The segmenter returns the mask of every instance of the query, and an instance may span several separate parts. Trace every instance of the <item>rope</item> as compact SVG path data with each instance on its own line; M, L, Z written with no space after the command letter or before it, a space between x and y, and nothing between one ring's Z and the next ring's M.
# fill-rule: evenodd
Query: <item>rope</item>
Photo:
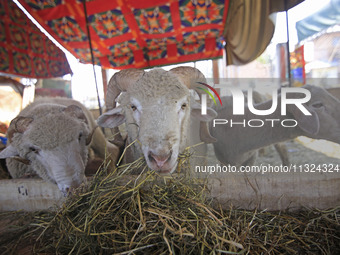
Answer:
M291 76L291 70L290 53L290 49L289 44L290 40L289 29L288 10L288 0L286 0L284 1L285 7L286 20L287 38L286 46L287 50L287 63L288 75L288 79L289 87L293 86L292 85L291 82L292 77Z
M98 85L95 71L94 60L93 50L92 46L91 35L90 35L88 19L87 15L86 0L83 0L82 3L83 3L85 18L86 23L86 27L89 43L90 50L91 54L91 59L93 70L95 82L96 87L97 97L98 102L99 110L100 115L102 115L102 111L99 94L98 87Z

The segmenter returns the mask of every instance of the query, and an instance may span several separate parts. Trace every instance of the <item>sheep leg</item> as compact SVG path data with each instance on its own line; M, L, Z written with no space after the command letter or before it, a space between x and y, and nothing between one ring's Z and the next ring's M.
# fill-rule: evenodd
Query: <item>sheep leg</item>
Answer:
M274 144L274 146L280 157L282 162L283 166L288 166L290 164L289 161L288 151L286 145L283 143L278 143Z

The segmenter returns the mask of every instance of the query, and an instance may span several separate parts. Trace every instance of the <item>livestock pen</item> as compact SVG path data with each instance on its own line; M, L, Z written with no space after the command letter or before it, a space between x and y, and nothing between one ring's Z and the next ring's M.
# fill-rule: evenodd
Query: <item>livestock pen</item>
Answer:
M195 254L296 254L303 253L326 254L339 254L339 227L338 174L307 173L303 174L251 173L244 174L208 173L198 175L190 171L187 162L193 155L185 153L179 156L179 166L175 174L170 177L159 176L146 168L142 175L132 175L133 170L146 164L142 159L122 167L108 175L104 174L109 166L103 164L95 176L72 196L65 198L56 186L40 180L26 179L10 180L6 179L0 180L0 252L4 254L66 254L70 253L87 254L182 254L186 253ZM339 155L333 154L331 158L319 152L310 150L297 141L286 142L292 165L302 165L311 163L340 165ZM274 166L280 162L274 150L270 150L267 154L258 158L256 166L266 164ZM211 147L207 159L210 166L218 164ZM337 145L328 143L325 147L329 148Z
M340 254L340 228L339 224L340 200L339 156L335 152L329 157L305 147L306 139L285 142L290 158L290 163L281 165L275 150L267 149L267 154L257 157L257 163L237 172L236 166L226 166L217 161L210 144L208 158L200 155L203 163L189 164L189 159L199 157L181 149L196 143L183 144L179 153L149 150L143 159L132 160L116 169L111 168L110 160L90 167L96 174L87 178L87 182L69 191L67 186L62 194L56 184L36 179L10 179L7 171L0 172L0 254ZM32 77L50 77L52 68L61 76L71 71L65 58L54 44L39 36L35 27L24 27L25 14L16 9L16 3L33 17L38 25L81 62L86 63L98 64L105 68L131 69L152 67L227 56L227 65L249 63L260 55L267 46L274 31L274 25L268 15L277 11L285 11L288 31L288 9L303 0L257 1L230 0L194 1L33 1L15 0L1 2L4 18L1 24L5 33L1 33L5 56L1 71L13 75ZM158 134L163 130L174 131L170 125L175 121L162 112L154 120L147 122L150 140L162 141L167 139ZM179 101L175 99L177 110L172 109L172 116L182 116L189 111L191 100ZM289 38L284 52L280 44L280 60L287 61L287 72L279 74L290 79ZM125 101L132 114L139 115L142 108L134 102ZM242 139L227 140L221 152L227 147L235 150ZM168 90L175 91L181 87L172 80L164 85ZM315 135L320 125L303 125L304 129ZM156 100L146 97L147 102L155 102L154 109L169 109ZM234 137L243 136L245 142L253 142L242 130ZM158 82L149 91L156 91L162 96L167 94L160 91ZM323 134L334 136L340 144L339 133L327 131ZM92 82L86 78L81 85L82 92ZM339 147L327 143L325 147L338 153ZM174 162L168 170L163 166L170 158ZM336 114L329 114L340 120L337 106L332 108ZM322 119L317 123L330 128L329 122ZM314 102L320 113L324 108L320 102ZM141 124L128 122L128 127L136 128ZM171 120L161 127L158 119ZM130 134L131 142L144 143L141 139L135 140ZM208 127L201 123L193 125L194 128ZM158 170L168 171L169 175L159 175ZM101 113L100 98L96 84L99 108ZM62 57L55 61L51 62L53 55ZM127 75L125 81L132 79L134 75ZM155 112L149 111L147 116L155 116ZM189 75L181 73L182 78L187 79ZM125 82L116 87L124 89ZM214 79L218 76L215 64ZM177 136L174 140L182 140L183 136ZM205 107L196 107L197 112ZM318 143L317 150L324 146ZM245 154L249 151L239 151Z

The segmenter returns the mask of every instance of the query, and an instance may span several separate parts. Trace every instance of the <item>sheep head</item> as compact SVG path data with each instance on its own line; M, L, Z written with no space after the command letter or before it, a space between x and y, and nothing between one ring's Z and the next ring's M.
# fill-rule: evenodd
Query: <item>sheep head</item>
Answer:
M298 122L299 128L303 131L303 135L313 138L318 139L323 139L331 141L336 143L340 143L340 112L339 110L340 100L336 98L324 89L320 87L310 85L306 85L302 88L308 89L311 93L311 100L305 104L306 109L312 114L310 115L305 115L299 110L295 107L291 105L288 105L288 110L294 117ZM292 98L302 96L299 94L292 94Z
M41 104L35 106L34 110L30 111L30 116L19 116L12 121L8 130L9 145L0 154L0 158L10 158L19 159L20 162L29 163L30 172L34 172L43 179L57 184L60 190L65 194L71 189L78 187L85 179L85 166L87 162L87 146L91 140L91 133L88 127L85 115L80 107L73 105L67 107L56 105ZM23 176L13 176L11 177L18 178Z
M197 69L191 68L191 77L178 75L175 70L167 72L162 69L156 69L146 72L139 70L134 75L130 75L133 70L124 70L111 78L109 85L113 85L116 89L116 96L118 93L117 87L123 91L118 100L120 106L109 110L98 118L97 122L101 126L111 128L116 127L125 122L128 134L130 140L138 140L140 145L136 143L150 168L160 173L171 173L176 169L178 156L188 144L188 134L190 123L190 116L195 117L202 121L208 121L216 116L216 112L209 107L206 115L201 115L201 106L191 98L189 89L194 82L196 71ZM123 89L121 84L116 85L118 78L123 80L126 86ZM129 76L124 79L124 72L129 72ZM114 105L110 102L110 106Z

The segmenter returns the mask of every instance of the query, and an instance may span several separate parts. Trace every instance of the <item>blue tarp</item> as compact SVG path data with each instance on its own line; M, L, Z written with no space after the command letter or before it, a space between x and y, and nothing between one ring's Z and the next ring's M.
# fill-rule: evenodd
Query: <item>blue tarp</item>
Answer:
M331 0L330 3L323 8L319 11L296 23L296 27L298 35L298 43L317 33L321 32L326 29L337 24L340 24L340 0Z

